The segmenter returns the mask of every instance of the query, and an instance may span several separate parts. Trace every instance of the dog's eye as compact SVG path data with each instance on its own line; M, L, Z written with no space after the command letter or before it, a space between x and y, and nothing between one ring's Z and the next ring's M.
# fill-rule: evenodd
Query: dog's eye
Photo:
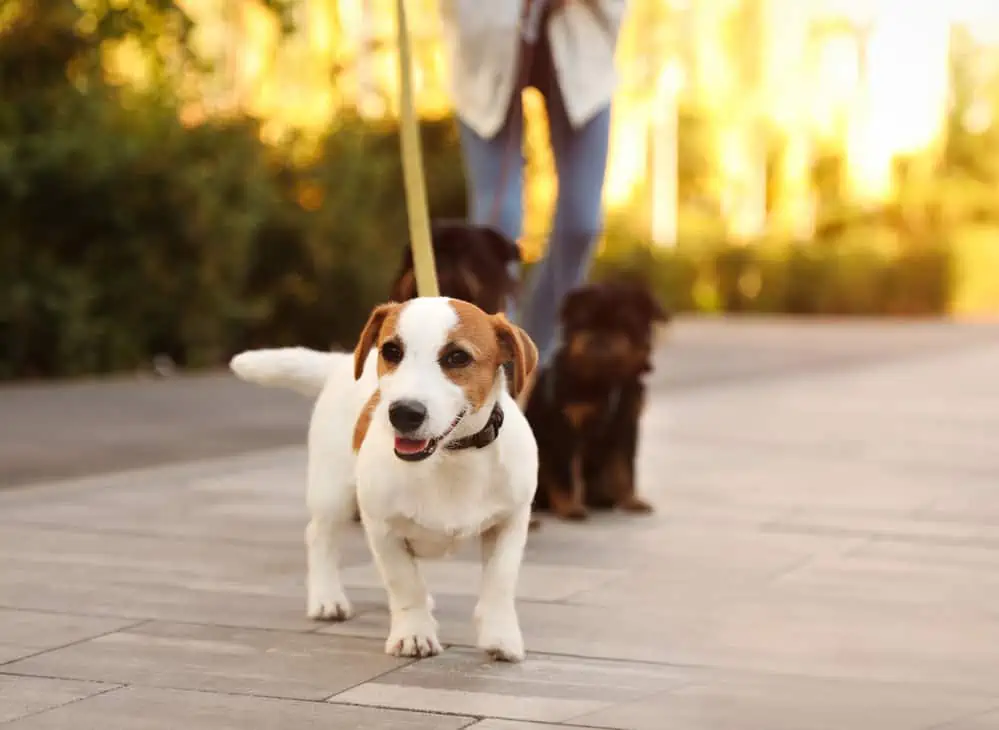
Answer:
M461 368L467 366L472 362L472 358L470 354L464 350L460 349L454 349L447 352L440 360L441 365L446 368Z
M400 345L394 342L386 342L381 349L381 355L384 360L390 364L397 364L401 362L403 358L403 351Z

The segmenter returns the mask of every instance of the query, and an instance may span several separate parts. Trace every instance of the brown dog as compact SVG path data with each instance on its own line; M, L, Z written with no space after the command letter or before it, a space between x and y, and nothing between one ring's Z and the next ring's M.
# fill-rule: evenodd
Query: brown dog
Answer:
M551 363L540 372L525 413L536 435L539 449L539 481L535 509L549 509L562 519L585 520L588 508L617 508L638 514L652 511L651 505L636 495L635 470L639 421L644 406L645 388L641 377L652 368L651 360L654 325L670 318L644 285L635 280L619 277L613 280L581 287L568 294L561 309L562 342Z
M517 244L492 227L475 225L463 221L437 220L432 223L431 232L439 290L442 296L470 302L489 314L495 314L506 310L508 300L516 293L516 280L512 271L514 266L520 262L520 250ZM417 297L411 247L406 245L400 268L391 288L389 299L396 302L403 302Z

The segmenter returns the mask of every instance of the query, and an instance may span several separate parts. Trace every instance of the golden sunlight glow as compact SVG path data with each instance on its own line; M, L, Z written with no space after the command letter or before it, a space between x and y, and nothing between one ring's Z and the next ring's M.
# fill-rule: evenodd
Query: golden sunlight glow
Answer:
M892 160L897 156L927 149L939 137L947 104L948 80L949 26L931 6L884 2L877 15L867 48L867 68L862 111L848 143L852 165L851 175L862 196L881 199L891 191Z
M810 107L809 112L817 133L823 138L830 139L841 133L839 122L843 115L848 113L854 102L861 79L860 58L857 39L845 34L837 34L823 41L817 51L814 83L810 85Z
M623 103L612 109L612 123L614 131L610 145L604 195L605 202L612 209L621 207L633 198L637 185L644 180L647 168L649 113L629 113L630 109Z
M999 0L714 0L632 0L665 3L665 27L644 28L648 13L631 12L621 35L622 84L616 98L605 196L609 209L623 208L651 191L654 225L665 231L664 212L674 210L677 185L664 178L676 164L677 97L699 103L713 121L717 185L734 231L755 236L771 225L805 231L813 219L814 203L810 179L812 149L819 142L846 152L848 193L861 200L876 201L892 193L892 169L896 156L934 151L940 142L948 101L950 28L955 21L970 24L978 35L999 44ZM236 107L264 117L266 136L275 140L292 127L322 133L345 103L369 115L395 114L398 90L394 0L301 0L297 32L282 41L276 18L257 0L181 0L197 21L197 47L220 64L221 75L206 86L204 108L219 110ZM415 64L413 71L421 114L436 115L450 111L436 0L409 0ZM765 212L766 177L761 132L768 124L789 142L779 171L784 209ZM550 165L540 164L528 174L541 177L528 185L529 211L546 209L555 194ZM138 84L143 67L132 48L115 49L117 72ZM761 31L750 42L742 7L756 11ZM533 128L539 123L536 100L528 102ZM673 99L664 99L662 85L672 83ZM531 222L528 235L539 235L540 226Z

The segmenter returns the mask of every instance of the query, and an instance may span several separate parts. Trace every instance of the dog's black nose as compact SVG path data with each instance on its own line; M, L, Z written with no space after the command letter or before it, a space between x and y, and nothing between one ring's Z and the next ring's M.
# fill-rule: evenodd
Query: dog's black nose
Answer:
M392 403L389 408L389 418L390 422L397 432L405 434L416 430L425 422L427 415L426 406L418 401L412 400L400 400Z

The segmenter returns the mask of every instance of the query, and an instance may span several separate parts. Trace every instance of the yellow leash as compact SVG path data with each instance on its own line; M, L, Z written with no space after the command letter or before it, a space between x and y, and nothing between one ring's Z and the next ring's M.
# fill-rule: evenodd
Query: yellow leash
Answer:
M412 79L412 55L406 17L405 0L397 0L397 25L400 83L400 135L406 202L417 292L419 296L439 296L439 291L431 239L429 215L418 123L415 107Z

